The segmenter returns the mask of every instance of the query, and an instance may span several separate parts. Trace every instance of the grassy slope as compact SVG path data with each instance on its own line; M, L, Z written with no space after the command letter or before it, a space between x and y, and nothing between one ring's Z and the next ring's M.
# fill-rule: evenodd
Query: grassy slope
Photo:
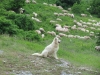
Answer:
M35 52L41 52L44 48L47 45L51 42L53 37L45 37L44 41L40 42L34 42L36 41L31 42L20 39L14 37L14 38L9 37L4 35L5 36L0 36L0 50L2 50L4 51L3 54L0 55L0 67L1 75L4 75L6 71L11 71L12 69L13 68L18 70L19 69L23 66L29 64L31 65L29 61L33 59L28 59L28 57L32 57L30 55ZM94 47L95 45L96 39L91 39L86 41L77 39L62 38L61 41L62 39L61 45L60 43L60 48L58 52L58 57L69 61L75 65L78 66L88 66L93 68L99 71L100 69L100 61L99 56L100 58L100 53L96 51L95 51ZM54 30L54 25L50 24L49 21L51 20L55 20L56 18L57 17L52 14L55 12L62 12L61 9L59 9L55 7L46 6L42 4L41 5L42 1L38 0L37 0L38 4L25 4L27 5L23 7L28 10L25 11L32 16L32 12L34 11L38 13L39 14L38 18L44 22L38 23L35 24L39 26L39 27L43 27L46 31L49 30ZM86 22L91 17L87 17L83 18L79 16L75 15L75 18L73 19L69 17L58 17L60 18L64 21L62 22L56 22L58 23L62 25L62 26L66 24L66 25L70 25L70 26L74 25L73 20L75 19L79 21L81 19ZM84 35L88 35L88 33L81 32L75 31L71 31L71 34L77 34L82 36ZM94 19L98 21L99 19L93 17L92 19ZM5 62L5 60L7 64L5 65L1 62ZM17 64L17 67L13 66L16 64ZM27 60L23 60L26 58L27 58ZM43 0L46 1L48 0ZM22 69L24 69L23 67ZM10 67L12 68L9 68Z
M66 39L65 37L65 39L61 41L64 43L62 43L60 48L62 49L59 51L59 54L61 57L71 61L77 64L89 66L94 67L99 69L99 65L100 67L99 62L100 62L99 57L100 55L97 51L96 52L94 48L95 44L94 45L95 41L93 40L81 41L77 39L71 39L71 42L70 39Z
M57 64L58 62L55 61L47 58L48 59L42 60L45 62L43 62L46 66L39 65L41 64L35 59L40 59L40 61L43 59L39 58L34 58L34 57L30 55L35 52L41 52L47 44L49 44L52 40L53 39L48 39L48 41L44 41L40 43L36 42L31 42L20 39L14 37L10 37L6 35L2 35L1 37L0 35L0 50L4 51L3 52L3 54L0 54L0 67L1 65L0 70L1 68L0 73L1 75L5 75L7 73L11 75L11 74L13 75L13 71L19 71L23 70L27 71L27 70L32 72L34 75L35 71L36 70L40 70L41 72L42 68L42 67L46 69L51 65L51 68L54 68L55 65L52 66L52 62ZM94 50L94 43L95 41L93 40L81 41L77 39L78 40L74 39L70 39L72 40L65 38L62 38L62 42L61 42L59 51L58 52L58 56L60 59L64 59L68 61L75 66L79 67L82 66L89 67L93 69L94 70L98 71L100 70L99 66L100 66L99 62L100 62L99 58L100 54ZM60 67L56 67L57 71L56 70L54 74L51 74L54 72L51 72L50 75L56 75L58 71L59 74L60 72ZM31 61L35 61L34 60L38 63L35 64L39 64L35 69L34 63L33 65ZM83 73L87 71L83 71L82 74L83 75L93 75L90 73ZM40 74L38 75L41 75L47 73L47 72L42 71L44 72ZM76 70L74 69L74 71L78 71ZM47 74L48 75L49 75L49 73ZM94 75L94 73L92 74ZM49 64L46 64L47 63ZM36 73L37 75L37 72Z

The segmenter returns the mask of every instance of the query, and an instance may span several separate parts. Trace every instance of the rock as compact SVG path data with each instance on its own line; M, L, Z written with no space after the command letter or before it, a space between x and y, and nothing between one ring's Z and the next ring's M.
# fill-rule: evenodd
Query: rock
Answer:
M61 59L60 61L62 62L59 64L56 65L58 66L68 68L69 68L69 63L64 60Z
M72 74L67 74L67 73L63 71L62 70L61 75L74 75Z
M31 75L33 74L29 71L13 71L15 75Z
M3 60L4 65L7 61Z
M2 50L0 50L0 55L3 54L4 51Z
M74 73L80 75L83 73L79 72Z

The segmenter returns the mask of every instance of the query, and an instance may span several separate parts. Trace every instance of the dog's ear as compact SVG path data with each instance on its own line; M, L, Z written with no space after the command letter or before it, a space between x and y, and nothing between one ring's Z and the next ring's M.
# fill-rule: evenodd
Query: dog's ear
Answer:
M56 43L60 43L60 41L58 37L56 37L55 40Z
M54 40L55 43L57 43L57 37L55 37Z
M54 40L57 41L57 37L55 37Z
M56 43L60 43L61 41L59 37L56 37L55 40Z

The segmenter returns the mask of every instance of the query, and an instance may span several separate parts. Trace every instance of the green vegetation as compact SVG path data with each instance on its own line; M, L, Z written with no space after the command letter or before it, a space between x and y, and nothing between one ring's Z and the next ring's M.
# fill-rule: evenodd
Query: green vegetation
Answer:
M90 6L84 3L79 4L75 3L74 4L72 8L72 11L77 14L86 13L84 14L89 14L89 11L88 13L87 8Z
M54 37L46 33L48 31L54 31L58 34L60 34L56 31L55 30L55 24L61 24L62 28L64 25L71 26L72 26L76 23L72 22L75 20L79 21L81 20L84 22L88 22L89 19L95 20L98 22L99 22L99 18L95 17L94 13L95 14L98 13L97 16L100 15L98 12L99 12L99 10L92 13L90 13L90 11L95 5L91 6L90 10L86 10L88 9L93 1L98 1L96 0L88 0L90 1L85 0L81 0L80 3L81 4L74 3L71 11L67 11L70 13L74 13L75 17L73 18L72 18L68 16L55 16L53 12L62 13L62 9L58 9L60 8L53 6L48 5L50 4L55 4L57 0L36 0L36 2L38 3L34 4L32 2L28 4L23 2L25 1L24 0L20 0L20 3L16 4L18 1L11 5L9 5L11 1L12 2L15 0L1 0L0 7L0 51L4 51L2 52L4 53L0 54L0 75L6 75L6 73L7 73L11 75L14 75L10 73L14 70L18 71L21 70L29 70L34 74L35 72L35 66L32 64L33 56L31 56L32 53L37 52L41 52L44 48L46 46L51 43L51 42ZM96 45L100 45L100 37L98 39L93 36L91 39L87 40L83 40L75 38L70 38L62 37L61 39L60 48L58 52L58 58L66 60L75 66L79 67L80 66L84 66L92 68L94 71L98 71L99 72L95 74L95 73L88 72L88 73L84 71L83 70L82 75L99 75L100 67L100 52L96 51L95 48ZM89 35L89 33L77 30L71 30L70 33L64 33L67 34L78 35L82 36ZM35 30L39 29L40 27L44 28L45 32L45 38L42 39L41 36L36 33ZM38 14L37 18L43 22L37 22L34 20L32 20L33 14L33 12L35 12ZM46 74L44 72L44 75L58 75L59 72L60 72L61 68L58 68L58 70L54 72L49 74L50 73ZM98 32L99 37L100 35L99 30L93 30L88 27L87 29L90 31L93 31L96 36ZM25 9L25 12L22 14L19 13L19 8L21 7ZM87 16L85 17L81 17L80 14L82 13L87 14ZM52 60L48 58L47 58L44 60L54 62L56 62ZM51 20L57 21L54 23L50 23L50 19ZM55 19L59 18L63 20L62 21L58 21ZM37 67L36 70L44 69ZM15 5L19 7L16 8L11 8L15 6ZM51 66L50 62L48 62L51 67L53 67L56 65ZM44 2L49 4L47 5L42 4L45 3ZM98 9L100 7L99 3L98 5ZM40 66L44 68L47 66ZM97 29L100 27L94 27ZM92 15L92 17L88 16L91 15ZM58 71L58 73L56 73L57 71ZM70 0L73 1L75 0Z
M97 34L98 38L96 42L96 43L99 47L100 43L100 33Z
M91 4L90 13L97 15L97 17L99 17L100 19L100 12L99 14L100 10L100 0L93 0L93 2Z
M81 0L57 0L56 2L57 6L61 6L65 9L67 9L69 7L73 6L74 3L78 3L79 5L80 1Z

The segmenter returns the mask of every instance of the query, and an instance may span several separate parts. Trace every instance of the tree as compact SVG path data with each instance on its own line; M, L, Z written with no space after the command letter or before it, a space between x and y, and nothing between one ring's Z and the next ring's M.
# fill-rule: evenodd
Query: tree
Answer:
M61 6L65 9L66 9L71 6L73 6L74 3L78 3L79 4L81 0L57 0L56 3L57 6Z

